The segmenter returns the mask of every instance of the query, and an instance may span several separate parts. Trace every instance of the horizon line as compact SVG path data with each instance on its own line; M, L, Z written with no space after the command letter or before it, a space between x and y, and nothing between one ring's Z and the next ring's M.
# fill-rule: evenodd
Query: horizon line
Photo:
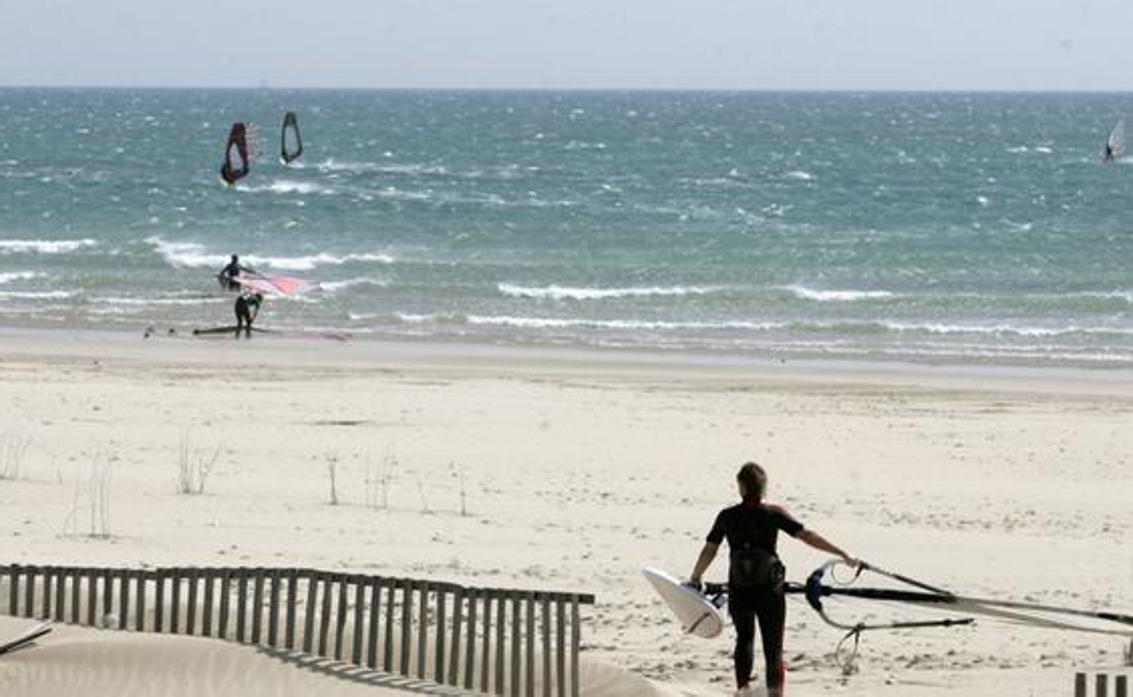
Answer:
M759 87L740 88L712 87L530 87L523 86L491 87L427 86L423 87L393 86L311 86L287 87L268 85L184 85L170 86L150 85L0 84L0 90L137 90L160 91L193 90L299 92L338 91L369 92L471 92L494 93L696 93L729 94L1037 94L1060 95L1118 95L1133 94L1133 89L1043 89L1020 88L781 88Z

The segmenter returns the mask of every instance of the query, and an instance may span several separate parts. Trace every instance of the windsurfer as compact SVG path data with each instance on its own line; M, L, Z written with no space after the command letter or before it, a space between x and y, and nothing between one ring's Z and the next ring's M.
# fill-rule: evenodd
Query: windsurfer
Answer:
M219 281L226 290L240 290L240 285L234 279L243 272L252 270L239 264L238 255L232 254L229 262L217 275Z
M808 530L779 506L763 503L767 480L766 472L755 462L747 462L737 473L737 482L742 502L720 511L690 575L690 584L699 589L705 572L714 559L721 542L727 538L730 554L728 596L728 609L736 630L734 661L738 696L752 693L749 686L754 659L755 622L758 618L766 668L766 681L769 697L781 697L785 678L782 657L785 620L785 569L776 552L777 537L779 529L816 549L836 555L855 567L858 561L814 531Z
M245 291L240 294L235 301L234 310L237 322L235 333L235 338L239 338L241 331L244 331L245 338L250 339L253 322L258 315L262 305L263 295L259 293L252 293Z

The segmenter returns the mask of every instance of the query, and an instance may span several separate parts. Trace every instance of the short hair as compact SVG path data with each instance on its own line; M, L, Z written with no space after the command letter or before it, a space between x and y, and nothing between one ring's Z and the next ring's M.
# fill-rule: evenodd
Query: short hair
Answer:
M753 496L762 501L766 489L767 481L767 475L763 468L755 462L747 462L741 467L736 476L738 482L743 489L746 496Z

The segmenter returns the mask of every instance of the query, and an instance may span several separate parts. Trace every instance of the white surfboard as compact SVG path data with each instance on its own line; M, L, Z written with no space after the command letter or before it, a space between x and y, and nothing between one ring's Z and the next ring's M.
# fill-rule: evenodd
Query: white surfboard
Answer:
M720 610L709 598L690 587L681 584L679 580L661 570L647 567L641 571L657 593L662 598L679 620L685 632L700 637L709 639L717 636L723 631L724 617Z
M51 621L45 621L26 630L10 640L0 644L0 654L4 654L22 647L28 644L38 638L52 631Z

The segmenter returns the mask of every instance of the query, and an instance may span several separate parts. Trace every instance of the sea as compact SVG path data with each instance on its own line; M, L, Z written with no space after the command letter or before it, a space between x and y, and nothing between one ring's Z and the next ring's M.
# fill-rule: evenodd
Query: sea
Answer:
M1111 127L1133 108L1130 94L858 93L32 89L0 89L0 327L176 332L233 325L233 299L214 279L232 253L257 270L317 281L318 290L267 299L257 324L296 336L346 332L356 341L371 339L684 352L715 355L957 363L1129 367L1133 351L1133 158L1104 163L1100 155ZM250 123L259 152L247 177L226 189L217 178L229 129L237 121ZM285 111L296 112L305 150L289 167L279 163L280 122Z

